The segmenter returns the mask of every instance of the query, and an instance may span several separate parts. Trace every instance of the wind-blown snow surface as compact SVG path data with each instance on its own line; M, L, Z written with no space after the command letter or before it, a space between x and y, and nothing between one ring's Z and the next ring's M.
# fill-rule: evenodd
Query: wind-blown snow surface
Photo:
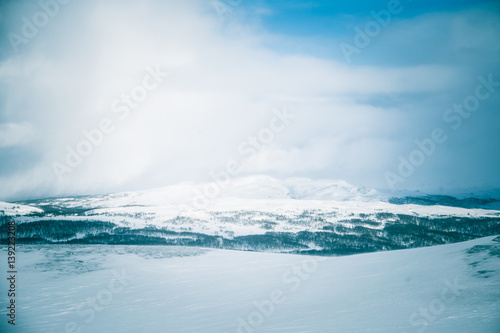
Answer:
M18 248L18 290L16 328L6 324L6 297L0 298L1 332L71 332L76 327L83 332L198 332L208 333L237 332L384 332L495 333L500 331L500 238L487 237L466 242L432 247L327 258L320 257L179 247L80 245L26 245ZM7 280L1 279L0 290L7 291ZM6 263L6 251L3 247L1 261Z

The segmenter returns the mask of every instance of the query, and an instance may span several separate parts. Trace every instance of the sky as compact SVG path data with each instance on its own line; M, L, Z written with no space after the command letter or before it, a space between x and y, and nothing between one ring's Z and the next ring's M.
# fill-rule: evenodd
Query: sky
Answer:
M429 193L451 193L455 191L500 188L500 4L496 1L284 1L248 0L132 1L4 0L0 2L0 200L6 201L68 195L94 194L147 189L188 181L201 182L253 174L264 174L279 178L296 177L344 180L356 186L372 187L381 191L418 190Z

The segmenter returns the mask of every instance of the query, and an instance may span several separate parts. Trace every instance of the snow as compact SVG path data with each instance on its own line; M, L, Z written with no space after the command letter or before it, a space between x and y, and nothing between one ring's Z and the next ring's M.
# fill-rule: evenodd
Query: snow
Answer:
M319 231L329 223L349 226L348 220L359 218L361 214L368 216L373 220L382 222L379 226L366 225L366 227L376 229L383 229L388 218L378 219L376 213L404 214L425 217L496 217L500 216L500 211L477 209L469 209L445 206L398 205L385 202L373 201L366 202L358 201L333 201L282 199L251 199L234 198L216 201L207 209L188 210L176 205L154 206L131 206L119 207L113 202L109 203L112 208L100 208L87 211L84 217L76 216L58 216L58 219L73 220L79 220L86 219L90 220L107 221L133 228L142 228L149 225L176 231L184 231L188 226L190 231L213 235L219 232L230 232L237 236L263 234L268 230L259 227L267 220L274 222L273 231L282 231L297 232L306 230L311 231ZM321 216L325 220L311 221L308 225L298 224L289 224L290 220L296 219L305 211L310 211L315 216ZM179 224L173 220L178 217L185 217L189 222Z
M209 200L207 207L197 207L193 205L193 198L207 186L215 183L198 183L190 182L144 191L118 193L105 195L54 199L46 199L36 202L39 207L51 206L67 209L79 209L77 217L75 212L56 216L60 220L86 220L105 221L132 228L143 228L147 226L155 226L159 228L167 228L172 231L188 231L212 235L226 235L239 236L264 234L268 231L283 232L320 231L329 224L352 226L348 221L368 217L372 221L379 221L380 225L362 225L367 228L382 230L391 217L378 218L376 214L385 213L396 215L409 215L434 218L445 217L465 217L469 218L500 217L500 210L472 209L437 205L429 206L410 204L399 205L390 203L373 189L355 187L343 181L321 180L312 180L304 178L291 178L280 180L267 176L249 176L232 179L227 185L221 186L219 195ZM23 209L7 210L7 214L28 214L41 209L27 206L19 206ZM54 218L48 213L45 217L30 217L17 219L20 223ZM289 223L293 220L297 221L304 212L308 212L310 219L299 223ZM183 223L179 223L179 217Z
M27 215L35 213L43 213L42 209L26 205L17 204L13 204L4 202L0 202L0 215L4 214L5 215L12 216L23 215Z
M257 175L235 178L226 183L217 183L213 182L201 183L188 182L142 191L117 193L104 195L69 198L48 199L40 201L39 205L58 205L69 208L76 207L81 207L90 209L104 207L110 208L128 206L186 206L191 209L192 203L194 198L204 192L207 186L218 188L218 195L212 201L224 201L229 198L256 199L299 199L322 200L369 200L380 197L374 189L357 188L343 181L323 180L312 180L305 178L291 178L280 180L267 176Z
M500 241L492 236L467 242L441 246L328 258L282 254L247 252L182 247L140 246L80 246L59 245L19 246L18 251L18 288L16 325L14 329L6 324L6 297L0 298L1 332L62 332L74 325L84 332L292 332L454 332L499 332L500 325ZM6 249L2 248L0 261L6 262ZM7 291L7 280L1 279L0 288Z

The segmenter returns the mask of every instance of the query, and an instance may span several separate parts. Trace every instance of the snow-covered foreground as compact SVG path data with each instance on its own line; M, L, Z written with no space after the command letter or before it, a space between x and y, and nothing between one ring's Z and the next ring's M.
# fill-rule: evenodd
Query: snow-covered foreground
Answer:
M23 245L18 248L16 326L7 325L6 297L0 298L2 332L292 332L500 332L500 238L487 237L462 243L423 248L327 258L295 255L163 246L49 245ZM8 291L7 279L2 279L0 284L2 295ZM7 263L5 247L0 262Z

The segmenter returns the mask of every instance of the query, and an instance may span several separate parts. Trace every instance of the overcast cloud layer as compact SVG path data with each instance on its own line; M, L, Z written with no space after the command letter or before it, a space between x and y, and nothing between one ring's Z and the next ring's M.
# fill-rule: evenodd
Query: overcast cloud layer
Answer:
M19 42L12 34L23 37L24 18L31 22L42 8L37 1L4 1L0 7L0 201L70 194L87 194L152 188L184 181L210 181L210 173L224 170L227 162L234 159L243 162L241 174L266 174L280 178L296 176L345 180L354 185L386 189L448 192L473 187L500 188L500 85L480 102L476 110L460 120L445 121L446 111L475 93L481 77L500 83L500 7L494 2L450 4L435 8L401 2L402 11L364 47L347 61L339 45L344 42L354 46L355 26L362 28L373 19L369 12L387 9L387 2L359 2L356 12L329 4L321 16L322 1L265 2L249 0L218 14L210 1L75 1L58 5L57 12L31 37ZM446 136L413 172L391 187L387 180L387 172L399 176L400 157L408 159L417 146L415 141L429 139L437 127ZM82 131L98 128L103 119L110 119L113 129L78 165L62 172L68 152L86 139ZM276 112L285 110L294 117L249 159L242 152L242 144L268 127ZM146 79L152 88L136 107L116 113L121 94L128 94L155 71L168 74Z

